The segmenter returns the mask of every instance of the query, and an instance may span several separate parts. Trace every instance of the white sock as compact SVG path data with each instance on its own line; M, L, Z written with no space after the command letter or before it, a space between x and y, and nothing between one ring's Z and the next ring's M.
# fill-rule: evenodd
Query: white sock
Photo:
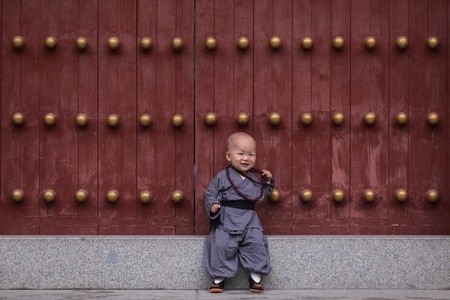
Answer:
M224 279L223 276L222 278L218 278L214 279L214 283L217 284L221 283Z
M251 274L250 275L254 282L255 281L256 283L260 283L261 279L261 275L256 273L251 272Z

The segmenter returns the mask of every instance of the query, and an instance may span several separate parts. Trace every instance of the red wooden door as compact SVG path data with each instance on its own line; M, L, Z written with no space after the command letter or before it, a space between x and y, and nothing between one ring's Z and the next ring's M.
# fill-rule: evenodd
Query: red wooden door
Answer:
M2 0L1 5L1 63L0 234L204 234L208 232L208 222L203 206L203 192L215 174L226 166L224 141L234 131L244 131L254 135L258 146L258 167L271 170L277 180L276 195L257 208L267 234L446 234L450 232L448 191L449 185L450 132L448 128L450 83L449 58L450 6L446 0L351 1L347 0L245 0L233 1L211 0L63 0ZM405 125L396 120L400 112L408 118ZM81 36L88 44L84 50L77 41ZM372 49L364 42L371 37L376 44ZM364 122L374 116L376 120L372 125ZM218 118L214 124L206 116Z
M210 146L196 149L197 172L196 191L197 214L196 233L207 233L206 217L202 210L202 192L214 174L227 165L224 158L226 137L233 131L247 131L255 136L258 146L258 166L272 170L278 181L279 200L265 203L258 210L267 234L446 234L450 231L448 191L448 134L449 52L448 48L449 8L447 1L352 1L348 0L298 1L197 1L196 104L196 141ZM219 117L215 127L205 125L202 120L211 111ZM217 38L218 46L213 50L205 49L205 40L211 36ZM243 111L251 119L247 125L239 125L235 119ZM249 39L249 47L243 50L236 45L242 35ZM430 113L438 113L439 124L430 124L427 120ZM433 36L440 37L438 48L426 42ZM409 120L403 126L396 119L402 112ZM281 47L270 47L274 37L281 38ZM282 122L273 126L273 113L278 113ZM408 39L407 45L396 42L402 35ZM369 44L372 36L375 42L374 48Z
M0 232L6 234L193 234L193 128L193 29L194 1L90 1L79 0L57 1L2 1L2 104ZM183 48L175 52L171 45L174 37L183 37ZM12 42L15 36L22 36L26 42L23 48L14 48ZM21 113L26 121L20 125L15 125L10 117L17 112ZM146 37L152 37L153 47L145 51L139 42ZM172 117L177 114L183 116L185 122L179 127L172 126ZM52 50L43 45L47 37L54 37L58 43ZM46 125L43 117L49 113L57 119L54 125ZM85 38L89 45L84 49L78 49L76 42L79 37ZM182 201L178 204L171 199L174 191L182 191ZM75 122L80 115L88 118L87 125L80 126ZM141 125L140 120L148 115L152 119L152 126ZM86 201L76 201L77 193L85 192ZM115 37L119 43L116 49L108 44ZM12 200L14 190L16 201Z

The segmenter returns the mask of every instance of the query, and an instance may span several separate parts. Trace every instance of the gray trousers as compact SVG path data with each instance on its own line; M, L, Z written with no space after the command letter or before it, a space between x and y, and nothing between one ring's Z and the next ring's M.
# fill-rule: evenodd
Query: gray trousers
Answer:
M207 271L212 278L233 278L239 268L239 260L245 270L264 275L268 274L271 269L271 265L267 238L261 229L257 228L251 228L239 234L231 234L219 228L216 228L211 231L210 235L206 237L204 248L204 263Z

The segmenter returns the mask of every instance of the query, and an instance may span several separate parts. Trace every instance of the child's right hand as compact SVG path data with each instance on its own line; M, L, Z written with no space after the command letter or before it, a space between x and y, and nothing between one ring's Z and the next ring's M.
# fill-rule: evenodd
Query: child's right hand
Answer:
M219 203L214 203L213 205L212 203L211 210L210 208L211 213L215 214L216 213L220 210L221 206Z

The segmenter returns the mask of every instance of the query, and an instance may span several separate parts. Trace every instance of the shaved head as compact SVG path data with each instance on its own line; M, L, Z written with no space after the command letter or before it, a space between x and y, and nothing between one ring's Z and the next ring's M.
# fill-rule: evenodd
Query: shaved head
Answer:
M233 147L234 143L235 140L240 139L244 139L252 142L255 143L255 141L252 136L244 132L237 132L230 135L227 140L227 149L229 150Z

